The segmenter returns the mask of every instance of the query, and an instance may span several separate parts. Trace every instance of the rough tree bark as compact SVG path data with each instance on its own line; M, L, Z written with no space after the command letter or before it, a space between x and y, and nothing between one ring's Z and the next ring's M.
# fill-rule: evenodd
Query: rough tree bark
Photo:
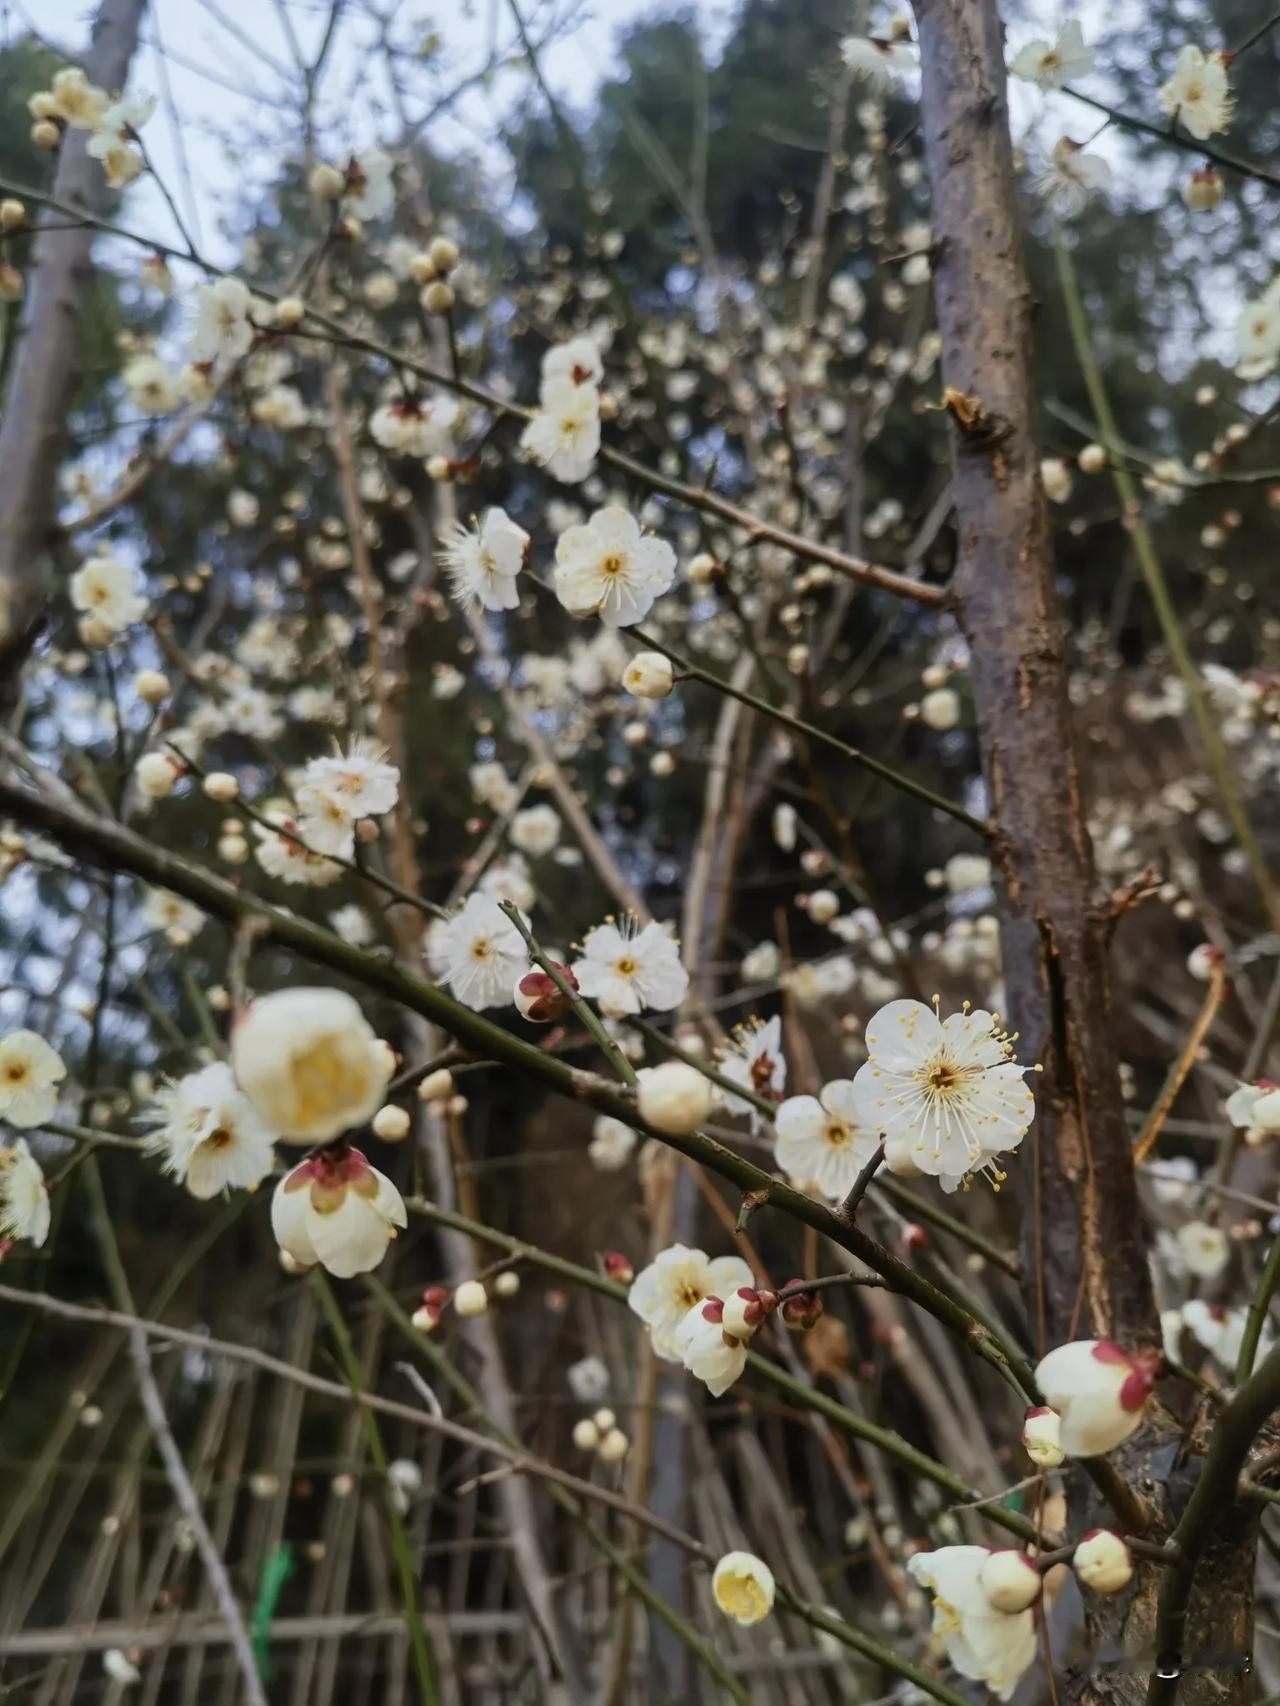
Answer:
M60 216L45 215L40 223L56 222L61 228L35 236L27 278L27 306L0 422L0 700L14 683L32 641L43 603L40 565L55 513L58 469L66 443L68 410L74 387L78 323L92 278L92 231L68 229ZM147 0L101 0L83 67L90 81L114 94L124 88ZM101 163L87 155L88 131L75 128L64 136L52 193L56 200L100 220L107 214L110 198Z
M1041 1349L1074 1337L1109 1336L1130 1345L1159 1342L1113 1037L1108 962L1113 908L1097 884L1072 735L1061 617L1035 424L1031 299L1021 253L1007 108L1002 25L995 0L915 0L922 64L922 128L932 191L936 299L954 447L957 611L971 649L971 677L993 821L993 852L1004 884L1003 957L1010 1009L1021 1030L1020 1054L1043 1062L1037 1117L1014 1170L1022 1205L1028 1313ZM1087 1596L1087 1654L1055 1653L1061 1699L1117 1706L1143 1701L1155 1660L1155 1611L1163 1570L1145 1564L1122 1596ZM1200 1566L1185 1648L1248 1650L1257 1518L1227 1498ZM1179 1441L1164 1414L1114 1460L1153 1511L1153 1535L1170 1531L1198 1477L1206 1440L1199 1425ZM1249 1697L1241 1670L1212 1664L1182 1677L1178 1706L1233 1706ZM1071 1530L1115 1522L1080 1476L1071 1476Z

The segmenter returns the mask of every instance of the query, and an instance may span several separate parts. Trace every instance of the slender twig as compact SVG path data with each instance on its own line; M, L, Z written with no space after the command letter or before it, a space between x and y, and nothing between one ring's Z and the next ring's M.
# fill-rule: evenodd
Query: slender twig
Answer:
M1198 1056L1205 1037L1220 1007L1226 991L1225 967L1219 962L1211 966L1205 998L1184 1046L1169 1072L1133 1150L1133 1160L1135 1167L1141 1164L1153 1147L1182 1087Z
M1162 125L1131 115L1077 89L1064 87L1062 92L1103 114L1114 124L1150 137L1162 143L1198 156L1235 174L1255 179L1276 188L1280 188L1280 174L1254 163L1240 159L1202 141L1196 140L1166 124Z
M1236 1385L1243 1385L1251 1376L1262 1331L1280 1275L1280 1233L1273 1240L1255 1292L1249 1303L1235 1369Z
M860 1171L850 1190L836 1211L839 1217L850 1222L855 1218L858 1209L874 1177L884 1160L885 1154L885 1145L882 1141Z

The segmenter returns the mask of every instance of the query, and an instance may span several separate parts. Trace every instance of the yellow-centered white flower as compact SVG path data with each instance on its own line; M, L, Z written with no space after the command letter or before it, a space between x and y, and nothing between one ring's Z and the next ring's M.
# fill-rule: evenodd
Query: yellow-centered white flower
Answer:
M232 1034L231 1064L238 1084L264 1123L288 1142L325 1143L369 1120L381 1104L394 1064L389 1048L376 1037L352 996L331 988L297 987L258 997L237 1023Z
M0 1038L0 1122L27 1129L43 1124L53 1117L59 1097L59 1087L66 1076L66 1067L59 1054L37 1033L23 1028Z
M691 1310L711 1296L724 1297L734 1290L753 1284L753 1275L746 1261L734 1255L711 1259L702 1251L676 1243L658 1254L651 1263L636 1275L628 1295L628 1307L648 1326L655 1354L665 1361L683 1361L676 1339L677 1329Z
M740 1550L725 1554L716 1565L712 1578L712 1589L717 1608L740 1624L749 1626L760 1621L771 1612L775 1597L775 1579L769 1567L756 1555Z
M960 1675L983 1683L1002 1700L1009 1700L1020 1678L1036 1659L1037 1643L1033 1613L1029 1608L1011 1614L995 1608L981 1583L981 1572L989 1556L986 1547L960 1545L917 1554L908 1560L907 1571L930 1595L933 1608L933 1634L941 1639L951 1664Z
M408 1223L404 1202L394 1184L357 1150L339 1147L320 1151L284 1176L273 1195L271 1214L273 1232L282 1251L302 1268L319 1264L336 1277L345 1278L371 1270L381 1262L392 1237Z

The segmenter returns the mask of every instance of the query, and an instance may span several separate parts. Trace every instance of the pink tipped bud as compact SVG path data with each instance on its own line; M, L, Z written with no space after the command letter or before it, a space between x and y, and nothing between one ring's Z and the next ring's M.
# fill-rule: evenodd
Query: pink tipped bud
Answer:
M1026 1410L1022 1433L1022 1441L1029 1456L1039 1467L1052 1468L1061 1464L1065 1456L1061 1443L1061 1416L1049 1406L1038 1406Z
M811 1329L824 1313L820 1292L808 1291L785 1297L781 1303L781 1315L788 1327L803 1331ZM803 1282L797 1278L788 1282L787 1289Z
M448 1289L439 1285L434 1285L424 1288L422 1295L424 1305L428 1308L443 1309L449 1299Z
M929 1237L926 1228L918 1223L909 1223L902 1230L901 1239L904 1249L908 1251L917 1251L927 1248L929 1244Z
M525 1019L534 1023L549 1023L562 1019L570 1010L569 1001L550 975L538 969L531 969L517 980L513 994L514 1005ZM575 992L578 986L574 973L566 966L553 962L566 985Z
M991 1606L997 1611L1009 1614L1016 1614L1027 1610L1040 1599L1043 1586L1042 1579L1034 1564L1026 1553L1013 1549L999 1549L989 1554L979 1570L979 1584Z
M751 1287L741 1287L726 1299L723 1308L723 1323L725 1330L740 1339L750 1339L766 1315L760 1292Z
M721 1299L710 1295L704 1301L701 1307L701 1315L704 1320L713 1324L722 1324L724 1316L724 1305Z
M615 1251L604 1251L600 1258L601 1267L607 1277L622 1285L629 1285L635 1276L632 1262L622 1253Z

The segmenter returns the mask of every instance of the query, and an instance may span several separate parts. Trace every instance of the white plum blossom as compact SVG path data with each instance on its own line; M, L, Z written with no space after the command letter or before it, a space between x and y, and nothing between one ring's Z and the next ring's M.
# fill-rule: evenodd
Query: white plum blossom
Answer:
M893 1000L873 1015L866 1028L867 1061L855 1075L852 1110L861 1126L906 1150L918 1171L939 1177L950 1190L971 1173L987 1172L998 1182L1002 1176L992 1158L1019 1145L1035 1115L1035 1100L995 1015L966 1007L942 1021L936 1008L910 999Z
M524 566L530 541L528 534L508 517L504 509L491 507L479 524L471 528L458 523L440 548L440 554L455 600L465 608L478 604L488 611L515 609L520 602L516 579Z
M1225 1104L1226 1115L1233 1125L1246 1131L1248 1140L1260 1143L1280 1134L1280 1087L1269 1080L1260 1080L1255 1083L1240 1083Z
M331 885L343 876L343 867L331 858L309 846L300 823L286 807L272 804L266 807L262 815L265 821L251 824L256 844L254 851L258 863L267 875L285 883L319 888Z
M436 455L447 455L451 448L451 435L457 421L458 409L456 401L447 394L432 396L420 394L398 398L379 407L369 419L370 434L379 446L394 453L426 459Z
M1055 144L1048 160L1037 178L1037 191L1051 211L1061 217L1075 217L1083 211L1091 195L1104 192L1111 182L1111 167L1100 156L1087 153L1080 144L1064 136Z
M724 1555L718 1562L712 1575L712 1590L716 1605L724 1614L740 1624L749 1626L762 1620L772 1610L776 1588L774 1574L757 1555L738 1550Z
M510 1005L514 980L528 968L529 953L517 927L503 911L496 900L485 894L471 893L455 916L434 926L429 936L432 965L460 1001L475 1009Z
M349 860L354 852L355 834L355 819L349 814L340 798L318 785L304 781L297 789L297 832L309 851L331 858Z
M981 1572L990 1554L983 1546L955 1545L916 1554L907 1560L907 1572L929 1593L933 1609L933 1633L941 1639L951 1665L961 1676L984 1683L1001 1701L1010 1699L1020 1678L1036 1659L1037 1641L1033 1611L1027 1609L1009 1614L994 1607L981 1583Z
M813 1183L828 1200L840 1201L848 1194L863 1168L876 1152L880 1141L878 1133L860 1124L854 1081L839 1078L826 1084L817 1097L806 1095L787 1098L779 1108L775 1120L775 1159L791 1181L801 1189Z
M147 894L141 913L142 921L149 928L171 934L175 932L187 939L194 937L203 927L205 915L191 902L169 890L152 888Z
M569 377L559 377L543 382L539 406L524 429L519 443L527 455L559 480L569 484L581 482L591 473L601 442L598 392L592 384L575 384Z
M393 159L383 149L372 148L351 157L346 168L346 185L342 197L343 207L358 219L375 222L390 215L394 209Z
M1053 42L1038 37L1026 44L1009 64L1011 75L1034 83L1044 91L1061 89L1064 84L1087 74L1092 68L1095 56L1093 49L1085 45L1081 25L1077 19L1069 19L1061 25Z
M776 1015L766 1023L755 1022L737 1028L730 1039L730 1047L718 1067L720 1076L770 1102L779 1102L786 1082L787 1068L782 1049L781 1018ZM731 1113L749 1115L752 1132L759 1130L763 1117L759 1109L746 1098L725 1094L725 1107ZM744 960L743 975L752 982Z
M579 335L561 344L553 345L544 353L541 365L541 382L566 381L576 386L600 386L604 372L601 351L595 340L588 335Z
M57 113L71 128L94 129L100 124L110 102L106 91L91 83L83 69L78 66L67 66L55 73L51 80L50 90Z
M1231 1244L1225 1232L1220 1228L1201 1221L1191 1221L1179 1227L1175 1235L1176 1247L1186 1271L1198 1279L1212 1279L1222 1272L1230 1258Z
M625 1166L634 1150L637 1140L636 1131L622 1121L607 1115L600 1115L592 1126L592 1136L587 1148L588 1157L597 1170L604 1172L615 1172Z
M19 1137L8 1143L0 1141L0 1239L25 1240L37 1248L43 1245L48 1235L51 1217L48 1192L42 1171L24 1138Z
M381 1104L395 1062L389 1048L376 1037L355 1000L343 991L324 987L291 987L256 998L234 1025L231 1042L231 1064L237 1083L263 1122L285 1142L325 1143L369 1120Z
M1235 98L1230 86L1225 59L1219 52L1205 55L1199 47L1189 44L1180 51L1173 74L1157 91L1163 110L1200 142L1229 128Z
M518 800L518 791L502 764L492 761L485 761L471 766L468 773L468 780L475 799L500 816L504 816L513 810Z
M106 107L99 116L86 146L89 155L101 161L108 185L116 189L124 188L144 171L147 164L140 149L130 145L138 141L138 134L154 112L156 101L151 96L135 96L120 100Z
M1129 1352L1109 1340L1080 1340L1059 1346L1040 1361L1035 1370L1036 1382L1047 1404L1060 1415L1060 1441L1063 1452L1070 1456L1097 1456L1114 1449L1140 1426L1159 1366L1159 1354L1145 1350Z
M676 555L668 543L644 532L630 512L616 505L595 512L586 524L570 527L561 534L556 546L555 593L564 607L576 616L596 615L611 626L628 626L644 620L656 599L669 590L675 579Z
M665 1361L683 1361L676 1343L677 1328L693 1308L712 1295L723 1298L742 1286L752 1286L752 1270L742 1258L733 1255L709 1259L704 1252L678 1243L660 1252L653 1261L636 1275L628 1294L628 1306L648 1327L655 1354Z
M1236 329L1238 359L1241 367L1251 376L1261 376L1271 369L1280 357L1280 277L1277 277L1258 297L1245 303L1238 320Z
M148 1117L157 1127L147 1136L146 1149L164 1157L164 1170L178 1179L194 1197L207 1200L227 1188L254 1189L273 1168L275 1136L237 1085L230 1066L218 1061L157 1091Z
M0 1038L0 1121L24 1129L36 1127L53 1118L59 1097L59 1087L66 1076L66 1067L60 1055L43 1037L28 1029L18 1029Z
M675 1330L673 1344L686 1369L705 1384L713 1397L720 1397L739 1378L746 1366L748 1340L727 1331L724 1322L724 1301L716 1296L710 1296L689 1309Z
M895 88L900 79L916 70L919 64L919 51L909 40L849 35L840 42L840 51L844 64L855 77L867 81L876 91L887 92Z
M104 625L111 633L117 633L142 620L147 611L147 599L140 590L138 570L107 554L92 556L72 577L70 584L71 601L76 609Z
M305 786L328 796L350 818L356 820L385 814L394 809L398 796L400 771L388 762L386 749L374 741L358 736L350 742L347 752L311 759L305 769Z
M1248 1319L1248 1310L1245 1306L1228 1307L1199 1298L1191 1298L1182 1306L1178 1325L1186 1328L1201 1347L1212 1355L1220 1366L1234 1374ZM1265 1356L1275 1343L1275 1331L1264 1321L1257 1349L1256 1361Z
M176 409L183 399L177 374L159 357L150 352L133 358L122 370L121 379L129 395L130 402L142 413L150 415L164 415Z
M544 803L515 812L511 822L509 835L512 845L530 858L543 857L552 851L558 843L562 826L560 817L553 807Z
M679 1006L688 991L688 974L680 961L678 943L664 926L652 921L637 930L634 919L625 918L620 925L610 920L590 930L582 946L582 957L571 966L582 994L597 1000L603 1013L614 1018L637 1014L646 1010L669 1011Z
M249 287L236 277L224 277L211 284L196 288L197 317L191 340L191 354L196 363L230 364L247 354L253 344L255 333L250 317L253 299Z
M336 1277L348 1278L375 1268L385 1256L390 1240L408 1223L404 1201L392 1181L371 1165L359 1150L342 1147L322 1150L290 1171L276 1187L271 1206L272 1228L280 1249L302 1268L319 1264Z

